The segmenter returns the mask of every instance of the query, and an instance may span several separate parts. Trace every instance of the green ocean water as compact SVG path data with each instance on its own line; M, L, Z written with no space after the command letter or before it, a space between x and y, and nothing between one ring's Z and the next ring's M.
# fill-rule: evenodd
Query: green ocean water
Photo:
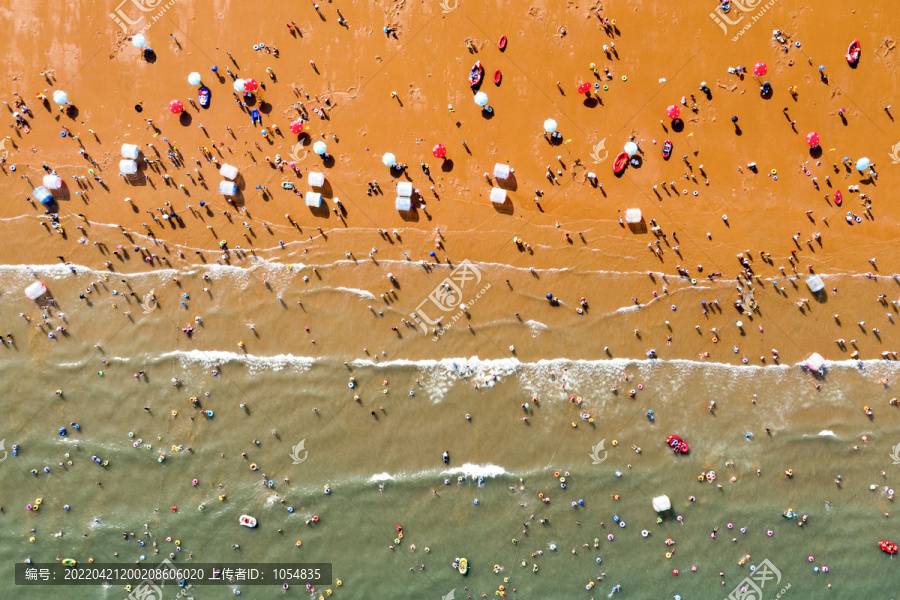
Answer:
M876 547L880 539L900 539L887 489L899 487L900 416L886 405L891 392L877 382L897 375L895 362L833 363L815 391L811 375L796 366L744 367L686 361L573 360L549 357L542 361L392 358L349 362L325 356L265 355L196 348L179 330L188 319L172 317L170 336L148 335L142 325L93 349L94 338L117 325L93 320L92 309L75 305L51 323L90 324L96 336L79 335L50 346L39 334L17 334L0 356L6 460L0 463L0 586L4 598L128 598L123 586L14 586L13 564L29 559L37 564L63 558L127 565L160 560L174 552L174 563L332 563L336 583L316 586L315 598L331 589L335 598L461 598L495 597L501 584L510 598L603 598L618 584L622 598L724 599L766 559L782 577L766 583L764 598L772 598L789 583L783 598L893 598L900 588L895 561ZM303 585L210 587L198 583L192 588L165 587L165 597L224 598L239 590L244 598L310 597ZM687 456L674 455L664 443L669 434L679 434L692 445ZM658 524L651 497L669 495L674 509ZM16 320L20 303L7 298L1 310L8 321ZM278 315L256 319L256 329L278 328ZM470 572L462 577L451 565L457 557L467 557ZM804 527L781 515L789 508L809 519ZM255 530L238 526L242 513L259 519ZM713 469L716 483L699 483L696 476ZM872 421L861 412L864 403L878 407ZM37 498L43 498L39 511L25 510ZM405 537L395 544L399 524ZM570 398L583 397L580 409Z

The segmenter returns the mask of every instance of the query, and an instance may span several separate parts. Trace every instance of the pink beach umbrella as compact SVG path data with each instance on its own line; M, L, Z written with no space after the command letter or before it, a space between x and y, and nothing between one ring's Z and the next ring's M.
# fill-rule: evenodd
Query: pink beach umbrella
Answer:
M447 151L446 147L442 144L438 144L433 147L432 153L435 157L442 159L446 157Z
M754 66L753 73L756 76L764 76L767 72L767 67L765 63L759 62Z
M245 90L247 92L254 92L258 89L259 85L257 81L251 78L249 78L244 80Z
M174 99L169 103L169 108L172 113L177 115L182 113L184 108L183 104L180 100Z
M292 134L300 134L303 130L304 126L303 121L298 119L292 122L289 127Z
M578 87L577 90L579 94L584 94L588 93L591 89L591 84L586 82L582 82Z
M671 119L675 119L679 117L680 113L680 108L675 105L670 105L666 110L666 115Z
M815 132L811 132L807 134L806 139L807 144L812 148L818 147L820 140L819 135Z

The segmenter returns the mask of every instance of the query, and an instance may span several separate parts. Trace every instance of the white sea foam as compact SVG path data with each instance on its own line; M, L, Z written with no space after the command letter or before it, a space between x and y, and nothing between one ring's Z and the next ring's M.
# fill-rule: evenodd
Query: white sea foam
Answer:
M365 290L353 288L339 287L335 287L334 289L341 292L357 296L364 299L373 300L376 298L372 293Z
M312 357L304 357L287 354L282 354L270 356L262 356L247 354L240 354L228 351L207 351L197 350L183 351L179 350L161 354L160 359L176 359L183 362L199 364L205 368L209 368L216 364L223 364L231 362L245 363L252 372L267 370L280 371L286 368L292 368L298 371L308 370L314 363L316 359Z
M375 482L375 483L395 480L395 477L390 474L386 472L373 475L367 480L370 482Z
M536 337L544 331L548 329L548 327L546 324L533 320L529 320L524 323L530 330L532 333L532 337Z
M441 472L441 475L461 475L472 478L485 477L495 477L509 474L506 470L499 466L491 464L481 465L470 463L466 463L459 467L449 469Z
M831 430L823 430L818 433L818 436L833 437L837 437L835 433Z

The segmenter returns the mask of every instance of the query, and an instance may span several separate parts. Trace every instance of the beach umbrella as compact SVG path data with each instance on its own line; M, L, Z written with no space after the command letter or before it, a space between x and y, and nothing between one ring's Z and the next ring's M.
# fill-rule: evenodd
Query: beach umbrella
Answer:
M57 90L53 92L53 101L57 104L67 104L67 94L61 90Z
M632 141L628 141L624 146L624 150L628 156L633 156L637 153L638 149L638 145Z
M674 105L670 105L666 110L666 114L669 118L674 119L678 118L680 114L680 110L678 106Z
M543 126L546 133L552 133L556 131L557 127L557 122L552 119L548 119L544 122Z
M757 62L753 69L753 74L756 76L764 76L767 72L767 66L765 63Z
M183 104L180 100L174 99L169 103L169 108L172 113L177 115L182 113L184 108Z
M591 87L590 83L584 82L578 86L577 90L579 94L585 94L589 92L591 88Z
M251 78L247 78L249 79L244 80L245 91L250 92L255 92L259 86L258 82Z
M304 127L303 121L298 119L292 122L289 127L291 133L298 134L302 132Z
M477 92L474 97L474 100L476 104L483 107L487 105L488 101L488 97L486 93L482 92Z
M819 135L815 132L811 132L807 134L806 139L807 144L812 148L818 147L820 140Z
M189 74L188 79L189 84L195 86L201 84L201 75L197 72L193 72Z
M234 82L234 90L238 92L244 92L246 88L245 87L245 81L242 79L236 79Z
M861 172L868 168L871 162L869 158L863 157L856 162L856 166L857 170Z
M396 165L396 158L394 154L390 153L385 153L382 158L382 161L385 166L392 167Z
M441 144L436 144L433 148L432 153L436 158L440 158L442 159L446 157L447 151L446 147Z
M135 47L140 48L145 47L146 43L146 37L142 34L138 33L133 37L132 42Z
M321 156L325 154L327 150L327 147L325 143L321 141L318 141L313 144L313 150L316 154Z

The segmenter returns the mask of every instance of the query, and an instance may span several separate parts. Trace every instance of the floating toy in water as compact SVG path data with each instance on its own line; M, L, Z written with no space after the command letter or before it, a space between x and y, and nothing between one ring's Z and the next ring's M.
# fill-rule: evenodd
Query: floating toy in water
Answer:
M879 546L885 553L893 554L897 553L898 549L898 545L894 543L887 540L883 540L879 542Z
M257 525L257 521L254 517L247 515L241 515L240 518L239 523L244 526L250 528L255 528Z
M72 567L76 565L77 561L74 559L68 558L66 558L61 561L61 564L68 567Z
M685 454L689 452L689 447L687 443L677 435L671 435L666 438L666 443L672 448L675 453L680 454Z

